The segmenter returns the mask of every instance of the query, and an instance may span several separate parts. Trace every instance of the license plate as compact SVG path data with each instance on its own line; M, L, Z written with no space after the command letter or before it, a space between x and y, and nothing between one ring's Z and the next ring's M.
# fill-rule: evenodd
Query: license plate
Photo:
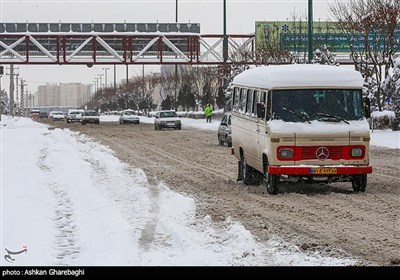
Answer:
M311 168L310 173L312 174L319 175L336 174L337 174L337 168L329 168L323 167L325 168Z

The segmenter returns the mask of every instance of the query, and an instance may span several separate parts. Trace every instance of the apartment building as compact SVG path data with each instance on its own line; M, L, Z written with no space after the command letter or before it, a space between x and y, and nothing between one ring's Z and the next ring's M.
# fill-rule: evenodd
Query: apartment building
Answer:
M42 85L38 87L37 98L36 106L49 106L56 107L54 106L77 107L81 107L91 99L91 89L90 85L86 85L79 83L68 83L64 84L63 83L59 84L50 84Z

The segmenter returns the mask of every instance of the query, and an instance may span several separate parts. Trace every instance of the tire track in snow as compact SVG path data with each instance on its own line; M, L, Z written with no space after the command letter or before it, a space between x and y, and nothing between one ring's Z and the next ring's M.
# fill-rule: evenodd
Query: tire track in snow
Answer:
M150 198L151 204L149 212L150 216L142 231L141 230L141 235L139 239L139 245L146 251L147 251L154 240L156 228L158 221L159 213L160 209L159 204L159 188L154 184L149 184L150 188Z
M50 182L49 185L55 198L54 217L53 219L57 232L55 236L54 245L56 252L56 257L58 261L57 265L68 265L71 259L76 259L79 255L80 249L77 243L75 232L77 229L75 223L75 219L73 211L74 207L73 203L64 186L60 185L56 182ZM45 163L48 155L48 150L45 148L40 151L41 153L37 165L47 176L46 176L50 181L52 177L51 175L52 168Z
M130 224L137 239L139 239L145 226L148 221L151 210L152 211L150 203L152 192L149 182L145 178L141 181L136 178L141 177L144 171L137 169L129 170L123 165L121 172L115 172L108 167L105 162L103 162L93 157L89 150L87 151L83 151L85 154L84 160L91 165L92 173L91 177L93 178L95 186L100 192L114 202L121 212L126 221Z
M84 151L85 155L84 160L90 164L93 171L92 178L94 178L96 187L105 192L105 194L121 207L122 214L125 216L130 224L135 230L139 245L142 249L146 251L149 249L155 238L159 215L159 192L158 182L155 180L150 180L150 183L147 179L139 183L147 192L147 197L148 202L145 209L141 208L138 210L133 207L138 199L137 191L128 184L124 187L124 183L129 182L131 178L135 178L139 175L134 171L122 170L122 174L126 175L120 184L115 182L120 182L118 175L109 170L107 166L104 162L100 161L92 156L89 151ZM131 180L135 182L135 186L138 183L136 179Z

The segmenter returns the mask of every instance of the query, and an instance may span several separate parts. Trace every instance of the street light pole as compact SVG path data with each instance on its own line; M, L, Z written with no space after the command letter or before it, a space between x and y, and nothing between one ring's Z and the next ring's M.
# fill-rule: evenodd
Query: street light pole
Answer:
M178 0L176 0L176 15L175 20L177 24L178 21Z
M174 100L174 106L175 112L177 109L177 88L178 84L177 80L178 70L178 66L179 65L175 64L175 83ZM175 19L176 25L178 22L178 0L176 0L175 3Z
M92 91L91 95L90 99L91 97L91 101L95 95L96 91L96 81L93 81L93 93Z
M312 0L308 0L308 62L310 63L313 57L313 5Z
M96 94L98 90L99 92L99 83L98 85L99 78L97 77L95 77L96 81Z
M116 64L114 64L114 93L116 93Z
M10 91L9 96L10 94L9 111L11 116L14 117L14 66L12 63L10 66Z
M226 86L227 70L227 68L226 70L227 58L227 45L226 26L226 0L224 0L223 3L223 87L225 90Z
M105 74L98 74L100 81L100 89L102 89L102 76Z
M105 72L105 88L107 88L107 71L111 69L107 67L106 68L102 68Z

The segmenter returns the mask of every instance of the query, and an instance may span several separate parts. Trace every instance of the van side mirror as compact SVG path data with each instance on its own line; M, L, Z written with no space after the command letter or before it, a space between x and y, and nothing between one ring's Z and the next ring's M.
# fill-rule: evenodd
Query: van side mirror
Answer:
M370 118L371 116L371 112L370 99L367 97L366 96L363 100L363 105L364 109L363 107L364 113L366 118Z
M260 118L264 118L265 114L265 107L263 103L257 103L257 117Z

